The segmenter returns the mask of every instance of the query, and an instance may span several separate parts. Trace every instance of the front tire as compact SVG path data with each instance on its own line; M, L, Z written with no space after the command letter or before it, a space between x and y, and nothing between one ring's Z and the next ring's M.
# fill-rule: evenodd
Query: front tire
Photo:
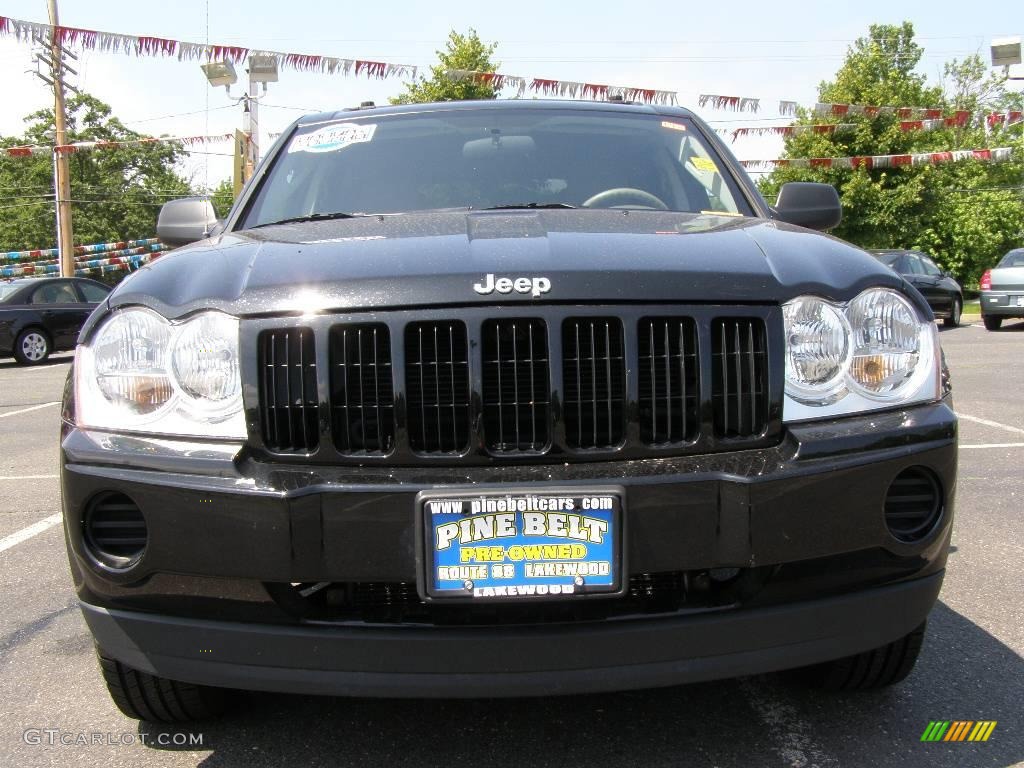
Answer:
M949 317L945 318L944 323L946 327L954 328L959 326L960 324L962 313L962 302L958 297L953 300Z
M129 718L150 722L173 723L206 720L219 716L226 710L228 690L170 680L136 670L98 652L99 663L111 698L120 711Z
M907 677L913 669L919 654L925 633L926 623L922 624L907 635L887 645L858 654L801 669L796 672L804 683L815 688L834 691L847 691L877 689L898 683Z
M1002 322L1002 317L994 316L983 316L984 327L989 331L996 331L1000 329Z
M14 356L21 365L38 365L46 361L51 352L51 346L49 338L46 333L37 328L29 328L22 331L17 337L14 348Z

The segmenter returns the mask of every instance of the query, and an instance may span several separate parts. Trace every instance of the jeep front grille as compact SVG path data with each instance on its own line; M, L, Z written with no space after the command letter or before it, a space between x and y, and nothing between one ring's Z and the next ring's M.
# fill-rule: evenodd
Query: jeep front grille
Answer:
M598 317L594 318L569 318L563 324L563 384L565 392L565 418L567 443L571 448L584 449L612 448L620 444L624 435L625 374L622 324L618 318Z
M763 447L777 443L781 433L783 342L781 311L778 307L657 306L623 305L596 307L535 305L526 317L493 307L319 315L294 328L286 321L270 318L243 322L243 348L257 347L257 355L244 360L244 395L253 445L286 461L346 464L369 462L407 466L428 463L483 464L505 462L532 463L661 457ZM318 375L318 361L329 373Z
M715 319L711 327L714 422L716 435L726 438L747 438L758 435L766 429L768 416L767 357L764 322L749 318Z
M462 453L469 447L470 415L469 361L466 325L453 319L440 321L411 323L405 327L406 386L408 394L409 439L413 450L422 454L449 455Z
M548 444L550 390L547 330L544 321L537 319L486 320L482 329L482 389L483 431L487 448L496 453L537 452L544 450Z
M640 322L638 336L639 362L639 398L641 439L648 445L674 445L693 441L696 437L699 420L699 362L697 354L697 330L692 318L675 317L671 318L645 318Z
M272 451L310 453L317 449L319 439L316 355L314 345L314 334L310 328L294 327L262 331L259 338L258 354L261 427L264 444Z
M390 331L383 322L334 326L330 331L329 353L330 359L330 398L332 413L332 435L338 450L347 455L372 454L386 454L393 448L395 430Z

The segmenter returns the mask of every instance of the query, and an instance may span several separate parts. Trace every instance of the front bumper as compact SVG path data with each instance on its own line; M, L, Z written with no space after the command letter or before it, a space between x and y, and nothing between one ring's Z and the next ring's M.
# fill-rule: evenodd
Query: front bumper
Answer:
M664 686L766 672L820 662L878 647L910 632L924 620L941 588L941 572L925 578L836 597L752 610L688 617L579 626L456 629L333 627L286 627L166 617L83 606L84 616L101 649L128 665L163 677L222 687L310 694L394 697L497 697L583 693Z
M65 425L61 484L72 571L87 620L102 650L130 665L177 680L271 690L370 695L497 695L606 690L708 679L813 663L877 647L908 633L925 619L938 594L948 547L956 480L956 418L949 403L942 403L790 427L780 445L766 449L680 458L538 466L402 468L286 467L256 462L241 447L83 432ZM566 623L467 626L312 620L289 612L270 587L299 582L416 584L414 501L419 491L456 486L535 492L547 485L589 487L611 483L625 488L626 558L631 575L733 568L758 575L757 587L718 605L686 606L672 613ZM112 573L95 561L84 547L81 522L88 501L106 490L123 492L140 506L149 528L149 544L141 562L127 573ZM925 539L908 545L893 538L885 525L883 502L892 479L908 467L925 467L940 481L943 516Z

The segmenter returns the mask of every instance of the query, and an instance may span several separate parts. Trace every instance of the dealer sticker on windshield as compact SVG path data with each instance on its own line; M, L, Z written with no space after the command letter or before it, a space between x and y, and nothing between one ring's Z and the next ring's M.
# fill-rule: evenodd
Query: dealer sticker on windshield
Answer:
M365 143L371 141L377 128L376 124L338 123L325 126L309 133L296 136L292 139L288 147L287 153L300 152L322 153L337 151L357 143Z
M585 493L543 492L524 494L495 493L475 494L420 494L424 550L424 592L430 598L459 598L476 600L555 599L620 592L621 500L620 491L596 491Z

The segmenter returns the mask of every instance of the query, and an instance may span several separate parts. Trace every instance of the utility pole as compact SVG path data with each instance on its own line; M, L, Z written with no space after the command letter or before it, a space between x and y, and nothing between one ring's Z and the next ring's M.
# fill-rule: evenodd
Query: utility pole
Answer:
M254 78L251 65L250 65L247 94L243 98L243 122L242 131L248 137L244 164L245 168L245 180L248 181L252 176L259 157L259 150L258 146L259 138L259 82Z
M73 230L70 200L70 180L68 156L55 150L55 193L57 213L60 272L62 276L73 276L75 271ZM48 0L49 18L52 29L50 43L50 56L52 64L52 77L54 97L55 131L56 145L61 146L67 144L66 129L66 113L64 93L64 67L62 45L57 30L59 23L57 0Z

